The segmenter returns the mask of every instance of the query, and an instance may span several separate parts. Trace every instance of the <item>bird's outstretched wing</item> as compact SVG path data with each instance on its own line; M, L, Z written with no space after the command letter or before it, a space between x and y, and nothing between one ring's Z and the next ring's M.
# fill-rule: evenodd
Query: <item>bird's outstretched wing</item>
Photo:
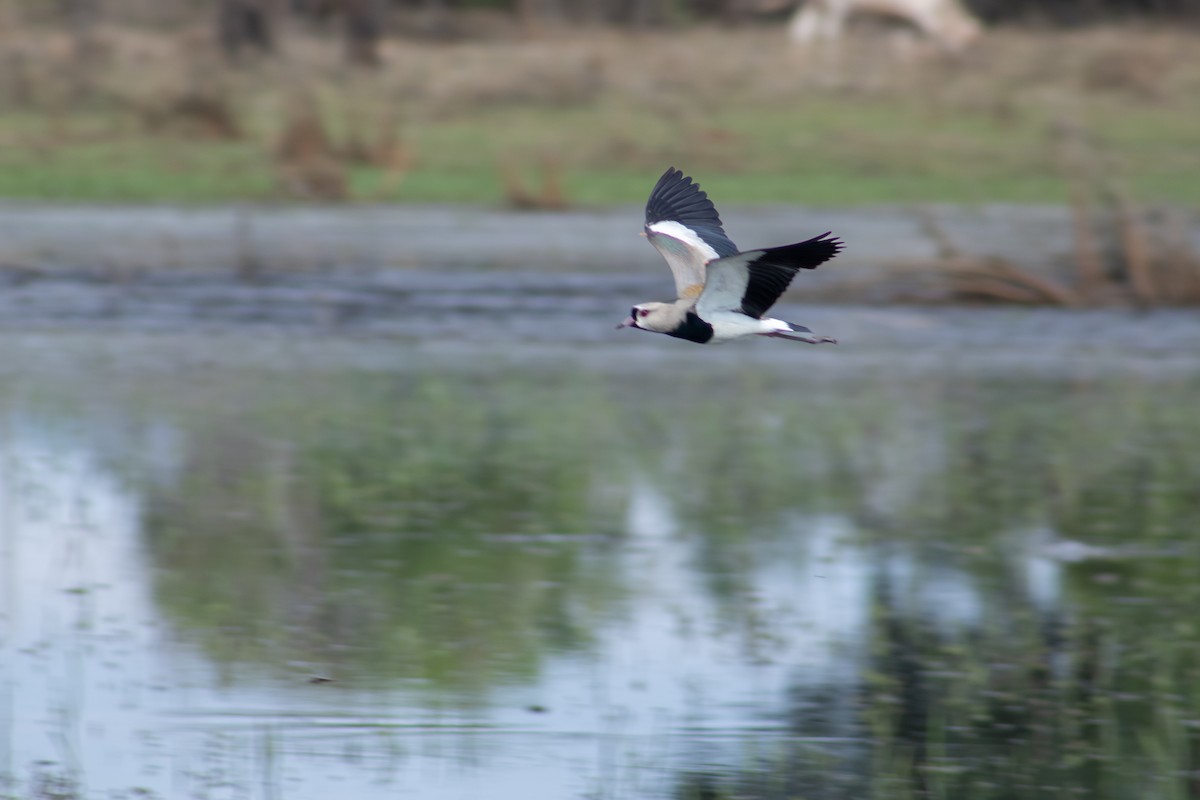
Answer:
M689 177L672 167L661 176L651 193L646 206L645 231L647 238L665 258L674 276L678 297L697 298L704 288L706 277L705 265L711 260L737 254L737 248L724 232L719 215L706 193Z
M696 305L696 313L703 318L710 318L715 311L735 311L760 319L787 288L798 270L815 268L838 254L844 243L827 233L803 242L779 247L759 249L722 257L707 265L707 281Z

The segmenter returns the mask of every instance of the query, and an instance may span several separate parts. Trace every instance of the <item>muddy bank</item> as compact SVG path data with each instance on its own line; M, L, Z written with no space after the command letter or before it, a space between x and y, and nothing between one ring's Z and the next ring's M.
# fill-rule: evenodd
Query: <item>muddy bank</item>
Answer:
M502 271L345 270L326 273L291 273L249 282L230 279L230 273L183 271L167 276L157 272L126 283L62 276L9 285L0 291L0 375L46 370L73 373L81 363L129 363L151 371L189 369L218 364L296 369L325 369L352 364L372 372L418 362L451 371L483 360L501 370L583 358L595 373L735 370L753 363L764 368L853 375L866 370L899 370L907 374L952 370L975 374L1030 374L1087 377L1124 372L1160 377L1195 376L1200 368L1200 316L1191 310L1061 309L1006 306L916 306L781 302L772 313L838 339L839 346L808 347L732 346L712 348L614 327L634 301L656 296L663 288L658 277Z
M0 324L10 326L108 323L150 329L181 324L276 324L288 326L369 327L407 312L420 315L429 310L506 314L537 309L586 313L671 293L670 277L656 253L639 236L642 210L636 207L557 213L516 213L473 208L426 207L276 208L60 207L0 204ZM932 263L947 246L972 256L999 258L1040 275L1069 280L1074 246L1068 208L994 206L975 209L949 207L918 209L881 208L832 210L789 207L732 207L725 216L727 230L744 246L788 242L830 229L847 241L847 251L828 267L803 276L792 292L793 299L871 301L895 300L898 267ZM1200 249L1200 222L1195 214L1178 217L1194 248Z
M223 328L247 326L323 329L404 334L415 325L459 324L482 316L493 317L624 312L633 298L662 292L662 275L551 273L492 271L362 268L343 267L308 271L266 271L249 277L227 269L163 268L107 273L84 270L8 270L0 274L0 326L22 328L95 326L149 330L195 327Z
M638 271L656 260L638 236L643 210L639 207L535 213L456 207L367 206L319 208L232 207L188 209L164 207L66 207L0 203L0 265L37 269L134 270L158 269L305 270L339 267L379 268L392 267ZM868 271L901 261L928 260L939 254L940 239L971 255L1000 257L1039 271L1068 259L1073 249L1071 212L1063 207L999 205L975 208L954 207L831 209L737 206L724 209L726 228L743 247L789 242L831 229L849 243L838 270L823 271L820 278L833 281L842 273ZM1200 214L1179 212L1195 246L1200 247Z

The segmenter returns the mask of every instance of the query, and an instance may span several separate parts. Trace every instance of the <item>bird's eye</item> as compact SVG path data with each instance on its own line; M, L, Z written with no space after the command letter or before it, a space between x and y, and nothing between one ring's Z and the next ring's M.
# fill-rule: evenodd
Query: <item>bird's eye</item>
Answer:
M647 316L649 314L649 310L647 309L639 309L638 312L638 316L643 317Z

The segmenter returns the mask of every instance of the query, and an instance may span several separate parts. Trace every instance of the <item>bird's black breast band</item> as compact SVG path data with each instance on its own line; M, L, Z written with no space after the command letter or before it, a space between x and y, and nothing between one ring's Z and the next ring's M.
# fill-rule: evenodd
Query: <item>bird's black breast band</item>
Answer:
M668 333L668 335L698 343L707 343L713 336L713 327L694 313L689 311L681 325Z

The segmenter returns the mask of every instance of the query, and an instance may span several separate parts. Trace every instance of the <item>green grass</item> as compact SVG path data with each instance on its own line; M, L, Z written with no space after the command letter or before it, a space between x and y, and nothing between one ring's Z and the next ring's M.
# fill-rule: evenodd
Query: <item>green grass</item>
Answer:
M77 202L211 202L268 197L274 180L269 166L255 147L244 143L174 141L150 139L128 139L20 153L10 151L0 154L0 196L14 199Z
M701 176L707 189L727 203L781 202L837 206L882 203L1063 202L1067 183L1053 162L1050 133L1039 119L1000 129L968 115L928 123L897 102L864 106L861 102L830 100L802 109L742 109L713 116L709 130L720 131L715 145L697 142L696 131L650 118L631 117L624 132L611 124L602 107L558 111L521 107L479 112L462 121L426 123L412 130L415 164L403 179L379 196L385 178L378 169L357 166L348 173L352 198L401 202L500 203L505 199L498 164L508 158L537 176L541 154L550 154L562 167L566 195L574 204L591 205L641 201L650 178L672 163ZM123 135L105 141L0 151L0 197L60 201L198 203L278 198L269 143ZM1096 112L1094 126L1107 132L1105 150L1136 195L1153 202L1200 203L1199 130L1192 139L1165 113L1132 126L1123 122L1121 113ZM609 166L605 154L622 141L637 141L644 151Z
M462 61L452 50L428 49L381 75L325 74L311 65L307 76L335 141L376 139L381 115L399 119L398 136L412 157L402 179L366 165L343 163L350 200L410 203L505 203L504 167L536 175L548 162L559 172L568 202L584 206L641 202L652 178L671 163L694 174L726 203L799 203L832 206L923 203L1064 202L1069 194L1059 147L1064 127L1089 148L1097 175L1117 181L1143 203L1200 204L1200 76L1177 64L1163 75L1161 92L1139 95L1121 87L1085 87L1080 74L1111 52L1111 39L1083 37L1066 42L1047 36L1000 39L973 64L933 64L880 80L848 75L841 85L823 86L798 73L794 84L779 79L779 70L798 68L787 61L704 63L703 39L671 60L669 73L634 42L594 44L605 80L598 91L567 82L540 97L530 82L554 82L555 60L534 74L520 45L477 59L475 78L437 87ZM274 151L292 84L267 71L223 75L216 94L231 107L245 132L239 140L189 138L166 126L150 132L127 103L90 102L72 105L72 113L41 117L36 102L20 114L0 116L0 198L76 202L213 202L286 200ZM165 105L177 92L143 89L140 106ZM731 40L749 60L763 41L752 37ZM418 70L425 81L416 87L391 82ZM1139 44L1152 53L1154 39Z

